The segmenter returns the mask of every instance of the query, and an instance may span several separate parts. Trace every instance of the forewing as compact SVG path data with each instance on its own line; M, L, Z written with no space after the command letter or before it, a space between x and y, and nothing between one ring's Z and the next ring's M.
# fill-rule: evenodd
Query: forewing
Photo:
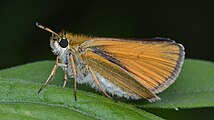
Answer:
M183 62L184 56L184 50L183 46L172 41L161 39L157 39L133 40L116 39L102 38L95 38L86 42L79 46L86 52L83 54L83 57L87 62L95 71L100 72L105 76L110 76L108 80L123 88L124 89L134 93L145 98L151 98L151 95L160 92L167 88L171 84L174 82L180 71ZM116 67L118 69L112 69ZM149 93L150 95L144 95ZM99 65L96 64L99 63Z
M132 77L125 72L127 71L125 71L118 66L107 59L91 51L88 51L83 54L82 53L82 58L87 65L94 71L108 80L115 85L122 89L122 90L127 92L130 96L130 98L135 98L133 94L148 99L158 99L158 97L156 96L147 89L140 84Z

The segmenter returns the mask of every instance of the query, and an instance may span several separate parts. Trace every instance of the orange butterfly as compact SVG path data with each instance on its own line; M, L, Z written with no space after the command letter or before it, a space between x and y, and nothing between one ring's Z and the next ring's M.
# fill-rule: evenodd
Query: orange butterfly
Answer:
M53 69L50 75L44 84L37 93L39 93L54 75L56 70L59 66L63 68L64 72L64 82L63 87L65 87L67 80L67 75L72 78L74 78L74 95L76 101L76 82L89 84L91 87L101 91L105 95L111 98L115 96L119 97L123 97L129 99L141 99L143 98L149 100L150 102L161 99L155 94L161 92L170 86L176 79L181 69L183 62L185 53L184 48L181 44L176 43L169 39L163 38L141 39L128 39L106 38L93 37L80 35L74 35L76 34L62 32L58 34L50 29L38 23L35 23L38 27L52 33L52 37L50 39L50 45L54 54L57 55L56 64ZM58 58L62 62L58 64Z

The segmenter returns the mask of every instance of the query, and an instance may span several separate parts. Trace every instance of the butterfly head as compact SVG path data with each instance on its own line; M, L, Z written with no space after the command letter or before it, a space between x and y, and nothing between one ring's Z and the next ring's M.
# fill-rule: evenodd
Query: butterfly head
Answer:
M49 28L46 27L38 23L36 23L36 26L51 33L52 33L52 35L50 39L50 45L52 49L52 52L56 55L62 55L60 54L64 53L65 50L69 49L69 41L66 37L66 31L61 32L63 33L58 34Z

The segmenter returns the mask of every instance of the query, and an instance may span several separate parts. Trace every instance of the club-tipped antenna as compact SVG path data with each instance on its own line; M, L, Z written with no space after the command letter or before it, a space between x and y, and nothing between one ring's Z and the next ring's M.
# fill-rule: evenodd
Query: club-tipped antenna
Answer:
M37 22L36 21L36 26L51 33L55 35L60 38L61 38L58 34L49 28L46 27Z

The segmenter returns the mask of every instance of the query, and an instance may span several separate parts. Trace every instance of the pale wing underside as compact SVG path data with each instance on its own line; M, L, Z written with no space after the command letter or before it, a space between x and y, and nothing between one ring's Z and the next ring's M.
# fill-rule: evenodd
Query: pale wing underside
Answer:
M155 39L149 40L138 41L118 39L97 38L95 39L89 40L83 43L80 47L86 51L85 54L82 54L83 58L87 63L90 66L97 72L107 78L110 82L114 83L125 90L138 95L145 98L151 98L151 95L155 96L154 94L162 91L168 87L168 86L174 82L180 71L184 57L184 50L183 46L172 41Z

